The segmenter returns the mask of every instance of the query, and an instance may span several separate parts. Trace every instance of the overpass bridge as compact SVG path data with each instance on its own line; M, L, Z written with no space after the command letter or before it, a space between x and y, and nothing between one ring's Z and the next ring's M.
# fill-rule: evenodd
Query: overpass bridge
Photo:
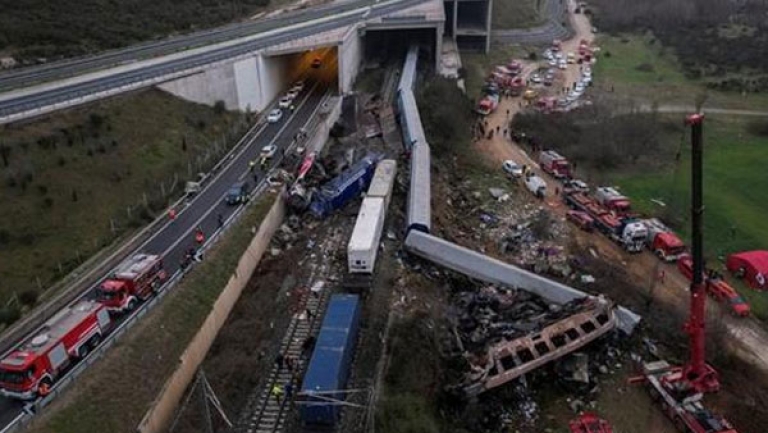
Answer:
M338 90L343 93L350 90L362 62L364 47L363 39L368 33L417 29L430 34L437 63L444 33L445 8L442 0L391 0L379 1L361 0L306 10L283 18L254 23L241 24L170 40L147 44L90 58L47 65L0 76L0 89L15 88L0 94L0 124L21 120L147 87L155 86L191 101L209 104L222 100L228 109L261 111L295 78L308 67L315 50L330 47L338 52ZM35 82L32 86L17 88Z

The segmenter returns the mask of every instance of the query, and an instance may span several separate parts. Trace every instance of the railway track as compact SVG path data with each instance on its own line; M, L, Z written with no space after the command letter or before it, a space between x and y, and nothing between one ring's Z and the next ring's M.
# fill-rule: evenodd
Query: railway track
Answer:
M234 429L234 433L279 433L285 431L288 417L293 407L288 398L282 398L279 402L272 394L272 389L277 385L283 386L293 380L295 396L300 387L300 381L295 378L302 378L310 359L302 356L302 345L307 338L317 335L332 290L328 287L323 287L318 290L312 290L318 283L331 280L334 273L332 255L324 254L320 263L311 274L295 304L293 313L279 346L279 353L287 357L291 357L297 361L293 371L273 363L265 381L250 394L244 410ZM335 230L328 244L322 248L326 251L333 251L342 246L345 237L341 230ZM308 310L312 315L305 315Z

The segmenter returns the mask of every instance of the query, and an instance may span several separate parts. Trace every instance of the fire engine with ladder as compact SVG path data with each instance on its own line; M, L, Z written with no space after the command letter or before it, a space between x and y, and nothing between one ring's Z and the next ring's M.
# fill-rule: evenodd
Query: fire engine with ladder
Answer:
M112 320L105 305L93 301L81 301L73 306L65 308L45 323L34 336L25 341L16 349L0 361L0 393L5 396L25 400L47 395L53 385L74 363L86 357L91 350L97 346L113 324Z
M635 383L644 383L653 399L657 402L679 431L687 433L738 433L727 420L704 407L702 400L705 393L716 392L720 389L718 374L705 360L705 325L706 293L704 279L702 219L703 213L702 174L703 168L702 145L703 114L693 114L686 117L686 123L691 129L692 157L692 239L693 269L692 282L690 288L690 308L689 317L684 328L689 335L690 347L690 358L685 366L674 366L663 360L642 364L642 377L631 379Z

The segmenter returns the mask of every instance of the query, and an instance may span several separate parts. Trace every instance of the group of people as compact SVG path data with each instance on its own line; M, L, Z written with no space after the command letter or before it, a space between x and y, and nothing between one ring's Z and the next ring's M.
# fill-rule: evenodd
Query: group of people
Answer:
M288 370L291 375L290 379L284 384L277 382L272 386L270 392L280 406L285 402L293 405L293 400L295 388L302 381L301 374L301 359L307 360L310 357L316 341L314 336L309 336L303 342L301 348L300 358L298 359L290 355L279 353L275 358L275 363L278 375L284 368Z

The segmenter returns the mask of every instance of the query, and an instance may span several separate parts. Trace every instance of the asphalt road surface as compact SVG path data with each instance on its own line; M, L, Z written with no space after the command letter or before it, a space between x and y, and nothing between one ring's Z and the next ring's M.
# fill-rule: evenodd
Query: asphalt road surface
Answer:
M374 2L370 0L362 0L342 4L334 3L292 12L285 12L274 18L232 24L216 28L151 42L136 45L91 56L69 59L0 73L0 91L5 91L55 79L60 79L140 60L170 54L178 51L212 44L271 30L328 15L342 13Z
M282 119L276 123L266 124L251 132L246 138L248 143L235 152L231 160L225 163L218 173L214 173L204 189L181 211L173 221L169 221L155 234L136 250L130 254L141 252L160 254L163 258L166 271L171 275L178 270L187 250L195 244L194 236L196 228L200 227L207 236L218 228L219 215L226 220L237 210L237 206L228 206L223 199L228 189L239 180L249 180L252 189L256 186L253 180L254 173L258 176L259 182L263 181L267 172L279 164L283 150L289 146L294 136L310 119L326 93L336 88L337 66L334 49L328 56L319 69L309 71L305 80L305 87L296 100L296 110L292 113L285 109ZM24 403L17 400L0 397L0 432L22 412ZM258 166L254 172L249 172L249 161L258 158L262 147L273 143L278 149L266 172L259 171ZM82 295L87 298L93 298L96 292L92 288ZM126 316L117 321L116 327L129 316Z
M194 70L205 65L222 61L259 50L269 46L349 25L360 21L364 12L360 10L360 14L340 17L298 29L288 30L236 44L154 64L150 66L92 78L86 81L81 81L5 98L0 103L0 117L4 117L75 100L98 93L121 88L139 83L151 84L149 80L167 76L171 74ZM424 2L424 0L403 0L392 4L375 4L368 14L368 18L374 18ZM325 12L321 11L321 16L328 16Z

